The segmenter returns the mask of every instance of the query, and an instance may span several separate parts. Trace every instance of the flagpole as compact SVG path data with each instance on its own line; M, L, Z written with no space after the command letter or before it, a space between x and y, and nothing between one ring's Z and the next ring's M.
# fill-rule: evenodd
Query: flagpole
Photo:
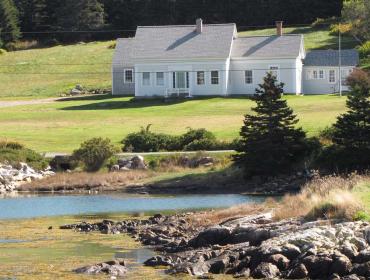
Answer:
M341 70L342 66L341 51L341 32L339 27L339 95L342 96L342 74Z

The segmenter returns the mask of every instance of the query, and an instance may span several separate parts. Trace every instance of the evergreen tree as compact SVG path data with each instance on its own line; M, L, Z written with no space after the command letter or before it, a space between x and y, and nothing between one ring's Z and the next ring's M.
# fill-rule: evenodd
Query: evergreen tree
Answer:
M283 83L277 83L276 77L269 73L264 79L264 83L259 86L253 99L258 105L251 110L256 114L248 114L245 116L244 125L241 130L241 144L239 150L240 154L234 158L236 161L244 165L247 176L268 174L273 175L280 173L288 173L293 164L301 160L306 153L308 148L305 133L301 128L294 128L298 121L291 108L289 108L286 101L281 99L283 92Z
M104 9L103 5L97 0L64 0L60 5L56 12L57 20L57 28L65 30L91 30L98 29L102 27L104 23Z
M355 70L353 74L349 77L348 81L351 88L351 91L348 96L347 103L348 112L338 117L336 124L334 126L335 130L333 138L333 143L355 153L360 152L361 154L367 152L370 161L370 78L369 74L362 70Z
M20 31L19 26L18 11L13 1L11 0L1 0L0 3L0 31L1 29L0 37L0 41L1 41L5 44L11 42L13 42L20 38Z
M19 11L20 17L21 27L22 31L35 31L44 30L48 28L47 23L48 17L47 4L46 0L15 0L15 3Z

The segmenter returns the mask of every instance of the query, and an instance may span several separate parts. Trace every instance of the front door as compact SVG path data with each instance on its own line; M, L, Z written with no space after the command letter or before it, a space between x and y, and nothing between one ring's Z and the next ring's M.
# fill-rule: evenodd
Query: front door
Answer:
M189 88L189 72L180 71L178 72L173 72L173 88L182 89Z

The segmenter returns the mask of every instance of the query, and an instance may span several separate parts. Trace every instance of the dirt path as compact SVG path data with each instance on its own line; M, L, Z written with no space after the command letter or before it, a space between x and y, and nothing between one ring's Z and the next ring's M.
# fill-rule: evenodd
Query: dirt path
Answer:
M17 106L30 105L46 104L55 102L56 101L61 98L48 98L46 99L27 100L5 101L1 101L0 99L0 108L13 107Z

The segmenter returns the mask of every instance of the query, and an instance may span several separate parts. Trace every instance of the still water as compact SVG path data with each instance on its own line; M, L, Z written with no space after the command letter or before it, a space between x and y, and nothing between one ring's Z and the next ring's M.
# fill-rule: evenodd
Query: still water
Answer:
M42 217L66 215L75 215L104 213L123 212L131 213L174 210L206 209L215 208L222 208L245 203L259 203L264 201L265 197L261 197L233 194L195 195L157 196L145 196L121 194L105 194L103 195L61 195L39 196L23 196L0 199L0 219L13 219Z

